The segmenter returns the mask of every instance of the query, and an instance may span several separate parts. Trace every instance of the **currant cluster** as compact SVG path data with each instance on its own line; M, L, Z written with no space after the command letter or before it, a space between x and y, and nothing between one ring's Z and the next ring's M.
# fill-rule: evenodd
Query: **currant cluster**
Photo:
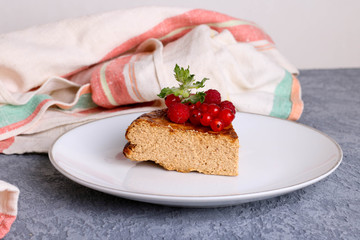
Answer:
M192 103L181 103L181 98L172 94L168 95L165 99L165 103L168 108L167 115L169 119L173 122L178 123L184 123L190 121L194 125L200 125L208 127L217 132L220 131L231 124L235 116L236 111L234 105L229 101L221 101L221 95L217 90L211 89L205 92L205 99L203 103L199 101L194 104Z

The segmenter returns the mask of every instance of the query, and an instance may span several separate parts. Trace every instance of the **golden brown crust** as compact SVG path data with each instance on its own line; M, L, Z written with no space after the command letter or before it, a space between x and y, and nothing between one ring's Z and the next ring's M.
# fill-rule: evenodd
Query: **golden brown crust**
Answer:
M160 126L165 126L170 128L171 129L175 130L184 131L193 130L198 132L211 134L216 135L220 135L224 137L228 137L235 140L238 139L237 133L235 131L232 125L230 125L219 132L212 131L209 127L199 126L195 126L192 124L188 122L181 124L171 122L168 118L166 113L166 109L160 109L162 110L157 110L147 113L144 114L137 118L130 126L127 130L127 132L133 127L141 121L146 121L153 125Z
M131 155L132 149L132 147L129 141L125 146L123 150L123 154L127 157L128 157Z

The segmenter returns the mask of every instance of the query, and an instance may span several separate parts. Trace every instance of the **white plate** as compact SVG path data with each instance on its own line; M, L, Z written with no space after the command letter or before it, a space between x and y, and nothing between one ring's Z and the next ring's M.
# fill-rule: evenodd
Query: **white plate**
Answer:
M181 173L165 170L152 163L146 162L141 163L133 162L123 156L122 151L126 141L124 137L127 127L140 113L104 119L80 126L62 135L54 144L49 154L52 163L62 174L76 182L93 189L125 198L152 203L176 206L201 207L212 207L238 204L273 197L299 189L314 183L324 178L333 172L339 165L342 159L342 150L336 142L324 134L314 129L298 123L254 114L238 113L233 123L235 129L238 134L240 143L239 164L239 173L238 177L216 176L194 173Z

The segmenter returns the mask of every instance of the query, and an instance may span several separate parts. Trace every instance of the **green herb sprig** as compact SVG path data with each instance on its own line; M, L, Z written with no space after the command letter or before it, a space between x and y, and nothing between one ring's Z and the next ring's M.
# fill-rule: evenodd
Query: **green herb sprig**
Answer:
M202 103L205 99L205 95L206 95L203 91L199 91L193 94L191 92L192 89L197 89L205 87L205 81L209 80L208 78L204 78L200 81L194 81L195 74L190 74L189 65L187 69L180 67L176 64L174 71L174 75L175 79L179 82L179 87L174 87L168 88L170 87L163 88L158 96L161 98L164 98L169 95L173 94L180 97L182 103L190 102L194 104L199 101Z

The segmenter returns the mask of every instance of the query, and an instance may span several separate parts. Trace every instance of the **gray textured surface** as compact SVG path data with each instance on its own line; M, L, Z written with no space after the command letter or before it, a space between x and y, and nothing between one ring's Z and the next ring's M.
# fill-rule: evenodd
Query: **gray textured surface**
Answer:
M271 199L224 208L206 209L173 208L132 201L116 197L92 190L72 182L55 170L46 155L35 154L0 156L0 178L18 186L21 191L18 217L5 239L160 239L314 239L359 239L360 233L360 115L360 69L339 69L337 70L313 70L301 71L300 79L302 86L305 110L299 122L316 128L334 138L342 147L344 154L343 162L335 172L325 179L313 185L289 194Z

